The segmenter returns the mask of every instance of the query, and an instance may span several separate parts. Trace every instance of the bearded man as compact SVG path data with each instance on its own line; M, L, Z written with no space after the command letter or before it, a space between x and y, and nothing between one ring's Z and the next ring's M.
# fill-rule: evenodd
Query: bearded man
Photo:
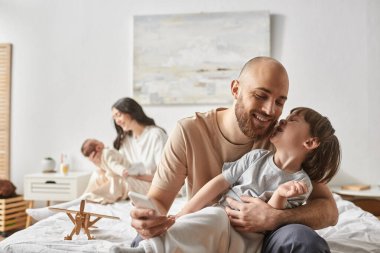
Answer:
M197 113L193 116L180 120L166 144L162 158L155 175L148 196L160 205L162 209L168 211L186 179L188 199L192 197L205 183L221 173L223 163L237 160L244 154L255 148L266 148L267 139L280 116L287 98L289 83L287 72L283 65L275 59L268 57L257 57L248 61L244 66L238 78L232 81L230 87L231 93L234 99L232 106L228 108L218 108L205 113ZM319 229L336 224L338 217L338 211L331 193L326 185L322 183L313 182L313 191L307 204L293 209L278 210L273 208L258 198L243 196L242 203L228 198L229 207L225 208L231 223L235 230L243 232L267 232L264 240L262 252L329 252L328 246L324 239L318 236L313 229ZM175 221L174 217L157 216L153 210L136 208L131 211L132 226L140 233L131 246L136 246L140 240L160 235L166 231ZM216 238L221 238L219 234L209 236Z

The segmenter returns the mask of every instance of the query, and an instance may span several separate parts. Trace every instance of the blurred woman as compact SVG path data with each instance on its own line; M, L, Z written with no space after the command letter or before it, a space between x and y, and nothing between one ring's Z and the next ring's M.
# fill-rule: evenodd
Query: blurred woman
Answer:
M129 163L130 167L125 170L122 176L126 180L128 191L130 190L146 194L148 191L155 172L163 151L167 138L166 132L160 127L156 125L154 120L146 115L141 105L131 98L127 97L118 100L112 107L112 116L117 134L112 146L121 153ZM100 166L101 162L94 152L89 158L96 166ZM133 168L133 171L138 171L138 173L128 174L130 168Z

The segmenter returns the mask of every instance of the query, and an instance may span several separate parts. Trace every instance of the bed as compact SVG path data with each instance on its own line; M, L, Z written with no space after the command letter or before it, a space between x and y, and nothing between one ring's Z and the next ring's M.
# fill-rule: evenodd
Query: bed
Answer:
M87 240L87 236L81 232L77 237L75 234L72 241L66 241L62 239L72 230L73 226L65 213L59 213L42 220L27 228L15 233L1 242L0 243L0 252L13 252L17 253L28 252L47 252L52 253L75 252L107 252L112 245L129 245L136 234L135 230L130 226L130 222L129 211L132 207L129 201L122 201L110 205L86 204L85 211L120 217L120 220L102 219L96 223L96 228L91 229L91 233L97 240ZM342 252L346 253L353 252L357 253L366 252L380 252L380 222L376 217L369 213L364 211L350 202L343 200L339 195L333 194L339 209L339 220L336 226L330 227L317 231L320 235L326 239L333 253ZM177 198L170 212L174 213L178 211L185 201L185 198ZM78 210L79 206L74 206L70 209Z

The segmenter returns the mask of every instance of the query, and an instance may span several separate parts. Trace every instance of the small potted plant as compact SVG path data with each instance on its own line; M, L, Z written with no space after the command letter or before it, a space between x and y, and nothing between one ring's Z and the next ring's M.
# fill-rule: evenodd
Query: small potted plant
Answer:
M55 172L56 163L54 159L50 157L45 157L47 158L42 159L41 164L42 168L41 168L43 173L46 173Z

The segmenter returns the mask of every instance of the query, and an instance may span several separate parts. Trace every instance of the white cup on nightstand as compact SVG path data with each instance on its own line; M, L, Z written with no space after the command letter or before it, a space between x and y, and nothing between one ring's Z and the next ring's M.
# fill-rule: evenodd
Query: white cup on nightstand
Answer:
M61 156L60 171L63 175L67 175L69 172L69 167L68 158L66 154L61 154Z
M63 175L67 175L69 171L69 165L66 163L61 163L60 166L60 171Z

